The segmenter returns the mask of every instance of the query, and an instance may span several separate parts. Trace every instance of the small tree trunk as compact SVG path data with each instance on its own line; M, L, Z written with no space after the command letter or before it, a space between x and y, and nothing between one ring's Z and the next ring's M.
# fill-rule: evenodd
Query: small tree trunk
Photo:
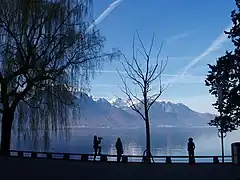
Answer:
M146 88L145 88L143 96L144 96L144 109L145 119L146 140L146 160L149 165L151 162L151 148L150 133L150 127L149 112L147 107L148 101L147 95ZM147 87L146 83L145 86L146 87Z
M146 148L147 152L146 153L146 157L147 163L149 163L150 165L151 161L151 149L150 134L150 127L149 120L146 120Z
M1 154L4 156L8 156L10 148L11 138L11 133L12 125L14 117L14 113L9 110L5 110L2 117L2 121L1 136Z

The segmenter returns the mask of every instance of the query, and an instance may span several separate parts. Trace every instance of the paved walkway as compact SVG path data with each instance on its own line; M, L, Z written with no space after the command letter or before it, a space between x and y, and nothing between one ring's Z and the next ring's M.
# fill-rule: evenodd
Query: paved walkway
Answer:
M197 164L193 165L183 164L153 164L149 165L141 164L134 164L132 163L126 164L91 162L86 162L72 161L35 159L1 158L0 159L0 180L5 180L14 179L18 180L22 179L27 180L33 180L40 179L38 180L53 179L51 180L60 179L73 180L77 179L86 180L155 180L153 179L160 180L208 180L240 180L240 166L228 164L224 165L218 164L219 165L211 164Z

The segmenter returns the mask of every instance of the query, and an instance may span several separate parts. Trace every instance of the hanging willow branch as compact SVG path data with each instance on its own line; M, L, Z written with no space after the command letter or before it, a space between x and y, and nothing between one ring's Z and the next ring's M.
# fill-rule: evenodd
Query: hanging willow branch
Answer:
M72 86L79 91L85 91L90 80L89 76L93 73L106 58L112 58L114 53L102 53L104 39L96 29L92 28L91 31L86 31L91 22L87 17L87 13L91 4L89 0L78 0L73 3L69 0L2 0L0 4L0 83L1 87L0 106L0 112L3 113L9 109L16 114L14 124L19 129L33 131L51 129L55 130L69 127L70 118L77 119L72 116L77 116L79 111L73 108L80 109L74 105L75 98Z

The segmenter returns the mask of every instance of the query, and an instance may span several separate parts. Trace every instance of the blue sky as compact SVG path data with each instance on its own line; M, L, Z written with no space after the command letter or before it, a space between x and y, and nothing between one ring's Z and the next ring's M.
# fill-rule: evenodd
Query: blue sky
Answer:
M159 99L174 102L181 102L187 105L194 110L201 112L215 112L211 104L216 100L208 92L208 88L203 84L208 70L207 64L215 62L218 57L224 54L225 50L231 50L232 46L231 42L222 32L231 25L230 13L235 7L234 0L204 0L202 1L190 0L118 0L94 0L94 19L96 19L96 25L102 35L106 37L105 50L111 50L111 48L119 48L127 57L131 58L132 48L132 41L134 33L137 29L146 46L150 45L153 32L155 32L155 53L163 40L164 42L161 55L162 59L168 58L168 64L162 79L164 83L172 82L168 88ZM122 84L120 78L116 71L116 67L121 70L119 61L116 60L111 63L105 63L101 72L96 74L95 78L92 82L91 94L95 97L102 97L109 99L124 96L118 86Z

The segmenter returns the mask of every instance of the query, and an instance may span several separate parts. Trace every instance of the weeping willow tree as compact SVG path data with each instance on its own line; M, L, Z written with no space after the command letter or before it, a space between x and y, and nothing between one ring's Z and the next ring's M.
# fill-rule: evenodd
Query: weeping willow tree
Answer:
M68 108L75 107L75 100L74 91L82 92L87 90L88 84L92 74L106 58L112 57L112 53L105 53L102 51L104 39L95 28L89 29L90 24L88 13L89 8L91 5L90 0L76 0L71 4L71 0L1 0L0 7L0 94L1 132L1 151L4 155L8 154L10 148L12 128L16 124L17 131L26 132L30 129L34 137L41 136L46 137L49 129L56 130L68 127L69 121L69 115L76 115L76 108Z

